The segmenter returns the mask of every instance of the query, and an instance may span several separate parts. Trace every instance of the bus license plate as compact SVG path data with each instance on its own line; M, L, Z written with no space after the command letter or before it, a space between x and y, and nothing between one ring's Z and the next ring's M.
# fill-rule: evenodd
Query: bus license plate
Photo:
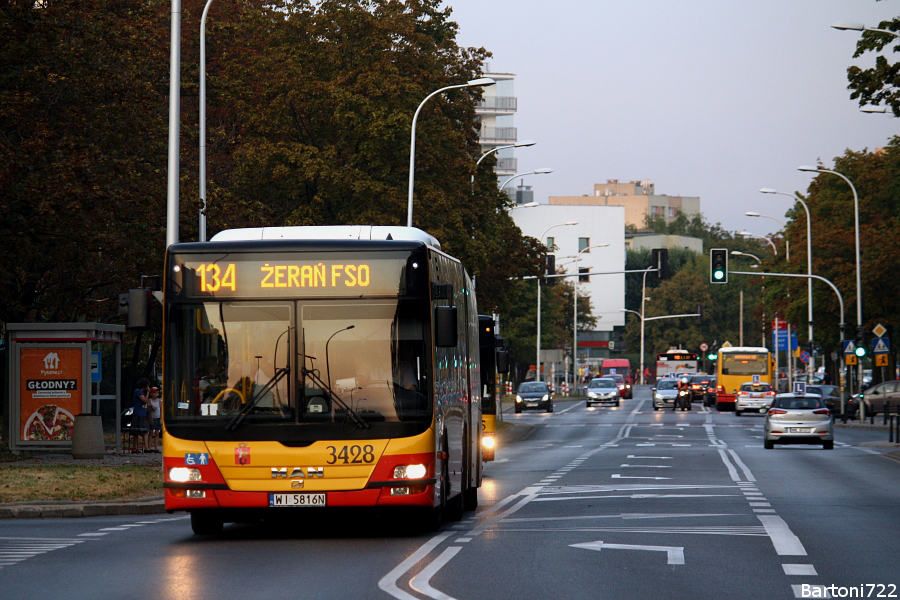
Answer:
M810 433L812 430L812 428L798 427L794 427L796 428L789 428L789 433Z
M269 507L322 507L326 506L326 493L308 493L278 494L269 494Z

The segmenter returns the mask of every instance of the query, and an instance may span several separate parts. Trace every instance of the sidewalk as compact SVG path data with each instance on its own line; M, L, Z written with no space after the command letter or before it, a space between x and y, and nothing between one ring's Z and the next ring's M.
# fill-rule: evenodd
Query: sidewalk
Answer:
M147 498L98 501L70 502L51 501L43 502L16 502L0 504L0 519L19 518L76 518L102 516L160 514L165 512L163 495ZM33 453L10 462L0 463L0 469L4 466L77 465L100 466L120 466L127 465L162 466L162 453L132 454L117 454L108 451L102 459L74 459L69 452L53 452L47 451Z

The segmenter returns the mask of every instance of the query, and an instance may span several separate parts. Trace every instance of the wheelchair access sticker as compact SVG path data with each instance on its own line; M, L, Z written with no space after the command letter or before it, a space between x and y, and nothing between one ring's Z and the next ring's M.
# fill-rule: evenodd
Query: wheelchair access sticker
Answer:
M209 454L205 453L187 453L184 457L185 465L205 465L209 464Z

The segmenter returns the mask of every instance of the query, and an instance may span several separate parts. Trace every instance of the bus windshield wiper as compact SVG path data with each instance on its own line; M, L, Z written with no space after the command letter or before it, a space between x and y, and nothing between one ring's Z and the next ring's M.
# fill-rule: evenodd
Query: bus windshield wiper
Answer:
M357 426L364 428L370 428L370 424L367 422L354 410L332 389L330 385L324 382L317 374L314 369L303 369L304 376L309 376L312 380L319 388L327 391L329 395L335 403L345 410Z
M267 393L274 389L278 382L290 372L290 367L287 366L282 368L278 368L275 375L270 379L268 383L256 392L243 406L240 412L226 425L225 430L230 431L236 430L240 426L244 419Z

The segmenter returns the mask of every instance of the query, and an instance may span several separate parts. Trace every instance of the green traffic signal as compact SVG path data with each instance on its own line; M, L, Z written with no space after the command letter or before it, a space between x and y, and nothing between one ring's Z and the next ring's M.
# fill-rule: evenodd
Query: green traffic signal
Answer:
M864 346L862 345L857 345L856 350L855 348L855 353L857 357L864 357L866 354L866 350Z
M710 283L727 283L728 277L728 250L721 248L710 249Z
M707 359L711 361L715 361L717 358L717 354L715 353L710 353L707 355Z
M714 273L714 280L719 281L720 281L725 278L724 277L724 272L721 270L715 270Z

